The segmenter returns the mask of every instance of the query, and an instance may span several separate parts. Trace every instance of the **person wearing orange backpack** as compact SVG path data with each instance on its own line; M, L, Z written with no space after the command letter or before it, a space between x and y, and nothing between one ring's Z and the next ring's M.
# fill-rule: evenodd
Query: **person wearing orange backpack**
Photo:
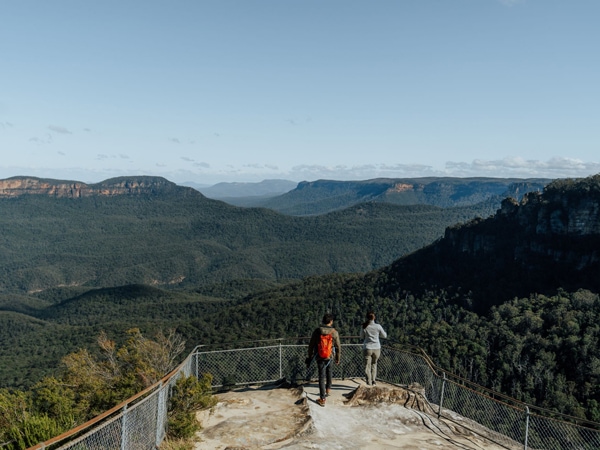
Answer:
M328 313L323 316L322 324L313 331L308 348L308 356L306 360L307 367L314 357L316 360L318 369L319 387L319 398L316 403L324 407L326 401L326 397L330 392L332 384L332 378L331 363L333 359L336 364L340 364L341 348L338 331L333 327L334 316Z

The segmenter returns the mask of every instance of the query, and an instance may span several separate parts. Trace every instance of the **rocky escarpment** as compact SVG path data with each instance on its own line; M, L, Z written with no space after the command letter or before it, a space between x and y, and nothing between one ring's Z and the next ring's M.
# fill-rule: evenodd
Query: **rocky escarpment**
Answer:
M519 200L528 192L539 192L552 180L546 179L461 178L441 177L430 177L426 178L406 178L398 179L382 178L360 181L347 181L321 180L299 183L296 188L280 196L266 200L261 205L287 214L304 215L321 214L349 207L358 203L371 202L383 202L401 205L430 205L446 208L489 204L491 208L496 209L503 198L510 196Z
M390 269L402 285L417 289L419 285L433 285L468 292L476 310L485 311L488 307L514 297L524 297L534 293L552 293L561 287L570 291L584 288L600 293L600 182L600 174L589 178L574 180L558 180L546 186L543 192L528 192L520 201L510 198L503 200L500 209L491 218L474 220L447 228L443 238L413 255L395 262Z
M507 248L516 255L523 256L529 252L551 256L558 260L565 249L575 250L588 262L599 262L599 249L591 245L573 249L572 243L586 241L593 242L600 237L600 174L577 182L558 181L551 184L542 193L532 192L526 194L520 202L510 198L505 199L495 216L487 220L476 220L464 226L453 227L446 230L445 237L450 246L460 251L475 254L504 252Z
M17 197L24 195L43 195L55 197L76 198L95 196L107 196L149 194L167 190L175 190L178 186L162 177L139 176L140 177L122 177L110 179L99 183L89 184L77 181L70 181L43 179L32 177L16 177L0 180L0 198Z

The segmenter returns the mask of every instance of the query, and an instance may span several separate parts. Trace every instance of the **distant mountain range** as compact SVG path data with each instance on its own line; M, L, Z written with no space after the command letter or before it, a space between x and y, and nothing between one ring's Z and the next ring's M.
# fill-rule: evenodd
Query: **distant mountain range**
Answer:
M197 190L207 197L214 199L222 200L237 206L253 206L264 199L280 195L294 189L299 183L287 180L274 179L276 180L264 180L260 182L224 182L209 186L204 186L189 182L182 184Z
M380 267L441 237L446 226L493 214L497 205L491 202L455 208L443 208L427 205L402 206L389 203L367 202L327 214L308 217L287 216L264 208L242 208L207 198L192 188L179 186L162 178L140 176L117 178L89 185L81 182L20 177L0 181L0 247L3 257L0 261L0 292L34 292L60 286L106 287L132 283L178 288L243 279L279 282L318 274L367 271Z
M293 183L280 180L265 181L261 183L221 183L210 188L199 188L200 192L211 198L219 199L234 205L248 207L265 207L289 215L312 215L323 214L366 202L379 202L403 205L431 205L445 208L461 206L468 206L491 200L496 202L498 206L503 198L511 196L519 201L525 193L535 191L540 192L551 180L547 179L474 178L430 178L375 179L362 181L347 181L321 180L310 182Z

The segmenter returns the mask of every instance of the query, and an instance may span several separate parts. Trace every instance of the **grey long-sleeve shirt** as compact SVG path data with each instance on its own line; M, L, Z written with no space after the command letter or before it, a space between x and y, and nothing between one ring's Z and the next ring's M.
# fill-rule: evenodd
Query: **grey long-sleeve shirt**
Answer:
M379 337L387 338L387 334L384 330L382 326L374 321L370 321L366 328L360 330L360 337L363 338L363 349L368 349L373 350L381 348Z

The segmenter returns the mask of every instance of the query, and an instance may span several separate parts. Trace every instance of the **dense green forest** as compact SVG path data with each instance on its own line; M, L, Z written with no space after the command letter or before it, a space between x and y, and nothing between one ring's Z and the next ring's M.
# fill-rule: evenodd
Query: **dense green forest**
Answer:
M175 288L186 288L240 279L283 281L318 274L341 272L364 272L386 265L403 255L414 251L441 237L446 226L467 221L476 216L486 217L495 212L499 204L493 202L467 207L446 209L430 206L401 206L378 203L361 204L346 210L320 216L306 217L290 217L265 209L234 207L218 201L207 199L191 188L174 187L170 190L148 194L70 198L58 198L41 195L24 195L14 198L0 198L0 293L27 293L59 286L109 287L136 283Z
M147 334L172 327L186 339L188 352L196 344L224 343L244 340L308 335L325 311L332 311L336 317L336 326L343 335L357 335L366 310L374 309L392 340L420 346L428 352L437 364L473 381L530 403L596 421L600 421L600 341L600 299L598 294L585 290L569 293L560 290L551 296L537 295L513 300L492 308L482 316L459 305L464 300L459 294L443 290L424 291L417 294L399 290L390 297L387 285L387 276L380 271L363 276L355 274L315 277L227 302L191 293L177 293L140 285L92 291L39 311L36 318L14 313L2 313L1 340L6 343L1 356L2 378L14 386L28 387L42 377L56 372L64 355L81 347L92 348L98 335L103 331L118 340L134 322Z

